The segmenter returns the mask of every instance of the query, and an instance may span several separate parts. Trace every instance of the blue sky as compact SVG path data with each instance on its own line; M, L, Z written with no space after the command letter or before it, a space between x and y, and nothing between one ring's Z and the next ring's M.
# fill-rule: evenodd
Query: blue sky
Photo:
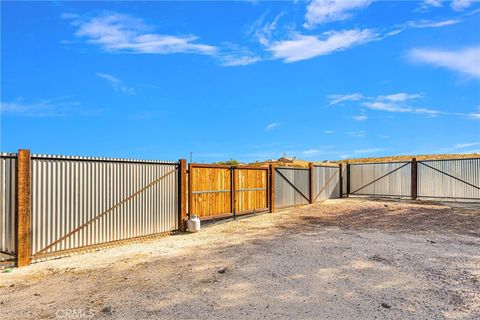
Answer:
M343 1L321 0L309 2L82 2L1 2L1 151L9 152L28 147L33 153L174 160L188 157L191 150L196 162L210 162L233 158L249 162L287 155L309 160L319 160L406 154L480 152L480 3L466 0L444 1Z

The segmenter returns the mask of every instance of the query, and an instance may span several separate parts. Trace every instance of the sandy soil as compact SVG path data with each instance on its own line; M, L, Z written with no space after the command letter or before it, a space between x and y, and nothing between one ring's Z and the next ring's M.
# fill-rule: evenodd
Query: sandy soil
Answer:
M256 216L209 226L196 234L183 234L117 248L39 263L7 273L0 273L0 319L90 319L94 318L147 319L229 319L233 318L268 319L366 319L480 319L480 209L451 208L446 206L359 200L342 200L338 199L311 206Z

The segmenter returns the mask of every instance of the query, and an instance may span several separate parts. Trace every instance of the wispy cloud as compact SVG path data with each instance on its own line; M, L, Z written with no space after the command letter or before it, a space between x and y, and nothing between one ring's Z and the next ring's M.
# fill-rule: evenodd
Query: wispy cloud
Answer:
M71 24L77 29L75 35L80 38L86 39L87 42L99 46L104 52L113 53L160 54L175 54L179 53L188 54L198 54L211 56L217 59L222 66L243 66L255 63L262 59L246 49L227 43L222 46L217 46L208 44L200 43L198 36L189 34L185 35L175 35L163 34L154 32L154 28L146 24L142 19L125 14L115 13L109 13L89 18L84 18L75 14L62 14L63 18L71 20Z
M101 78L107 81L110 86L117 92L127 95L131 95L135 94L135 90L133 88L125 86L121 80L110 74L102 73L97 72L96 75Z
M317 149L307 149L309 150L304 150L300 152L303 155L307 156L311 156L319 154L321 151Z
M303 26L306 28L311 28L317 25L330 22L344 20L352 16L352 11L367 7L374 0L352 0L348 1L344 0L312 0L307 7L307 11L305 15L305 22Z
M147 26L142 19L136 18L128 15L116 13L111 13L94 17L90 19L83 19L78 17L66 17L73 18L72 25L77 27L76 36L86 38L88 42L99 46L104 50L108 52L124 52L150 54L193 53L198 54L215 55L219 50L214 46L198 43L198 37L193 35L176 36L156 33L152 32L152 27Z
M295 33L290 39L286 40L275 41L267 45L267 50L271 52L274 58L281 59L288 63L309 59L319 56L327 55L331 53L348 49L377 39L377 35L372 30L366 29L352 29L354 30L332 31L324 33L320 36L306 35Z
M265 128L265 131L270 131L279 126L280 124L275 122L273 123L268 124Z
M468 148L476 146L480 146L480 142L473 142L469 143L460 143L455 145L454 148L457 149L461 149Z
M20 97L10 102L1 102L0 109L2 115L13 115L29 117L59 117L71 115L90 115L97 114L101 110L87 109L81 108L81 103L73 99L73 96L67 96L51 99L45 99L35 102L28 102L24 99Z
M442 7L442 6L444 2L449 3L450 3L451 8L456 11L461 11L466 9L472 5L475 1L476 0L455 0L451 1L435 0L425 0L422 5L422 8L435 7Z
M476 0L453 0L451 4L452 9L456 10L457 11L461 11L471 6L475 1Z
M420 93L411 94L402 92L398 93L385 95L381 95L374 97L370 97L359 93L349 94L338 94L326 96L330 100L330 104L335 104L338 99L343 102L356 101L362 106L372 110L396 113L404 113L423 114L432 117L443 115L463 117L478 120L480 120L480 110L469 113L455 112L449 112L428 108L412 106L416 101L424 98L424 95ZM352 118L358 121L365 120L367 119L361 116L366 116L365 112L361 110L362 112L359 116L355 116ZM353 99L347 97L354 97Z
M325 129L324 134L334 134L335 132L330 130L326 130Z
M366 154L375 153L385 150L382 148L365 148L367 149L362 149L354 150L353 153L358 154Z
M411 61L430 64L434 66L449 69L460 73L470 77L480 78L480 47L470 47L452 51L439 49L411 49L408 55Z
M339 94L329 95L328 98L330 101L330 105L334 105L342 102L349 101L357 101L361 100L365 98L362 94L358 93L354 93L350 94Z
M347 135L358 138L363 138L367 136L367 133L364 131L349 131L351 132L347 132Z
M357 115L352 117L354 120L359 121L364 121L368 119L368 116L364 114L360 114L362 115Z

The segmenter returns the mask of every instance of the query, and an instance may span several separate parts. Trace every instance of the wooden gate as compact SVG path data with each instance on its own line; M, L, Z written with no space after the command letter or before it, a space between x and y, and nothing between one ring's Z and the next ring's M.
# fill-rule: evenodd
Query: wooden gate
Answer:
M201 220L211 219L235 217L239 215L268 210L268 202L269 187L268 176L268 168L246 166L236 167L225 165L203 164L198 164L190 163L188 172L189 190L188 202L189 208L189 214L198 216Z

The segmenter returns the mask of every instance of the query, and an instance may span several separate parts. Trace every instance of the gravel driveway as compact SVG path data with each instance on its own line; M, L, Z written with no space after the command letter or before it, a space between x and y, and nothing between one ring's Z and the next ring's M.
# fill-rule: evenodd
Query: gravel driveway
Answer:
M336 199L313 205L211 225L196 234L182 234L131 245L39 263L7 273L0 273L0 314L2 319L150 319L229 319L236 318L259 319L433 319L480 319L480 208L452 208L448 206L375 201L359 199Z

